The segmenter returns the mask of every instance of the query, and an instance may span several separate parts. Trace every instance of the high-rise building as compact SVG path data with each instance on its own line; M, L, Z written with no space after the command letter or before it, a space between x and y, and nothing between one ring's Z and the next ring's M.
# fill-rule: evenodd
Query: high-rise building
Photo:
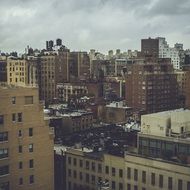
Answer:
M170 58L171 60L172 66L173 64L174 69L181 69L184 62L184 59L183 44L176 43L174 47L169 47L169 46L165 38L161 37L157 37L159 38L151 39L153 38L143 39L141 41L141 51L144 56L148 56L158 58Z
M126 90L125 92L127 105L131 107L135 110L141 111L146 113L150 113L179 108L178 97L178 88L176 75L173 70L172 64L167 63L167 60L163 59L164 60L156 60L158 61L150 60L141 60L143 61L138 60L133 64L127 66L126 79Z
M54 182L53 178L54 176L53 153L53 142L54 134L50 129L47 122L44 121L43 108L43 104L39 102L38 89L34 87L22 87L5 85L0 87L0 98L1 102L0 107L0 189L5 190L43 190L54 190Z
M0 54L0 81L3 82L7 82L7 63L6 56L1 56Z
M29 56L28 58L22 58L12 57L8 57L7 62L7 80L8 84L11 84L21 86L28 86L26 85L37 86L38 84L38 68L37 62L38 58L33 56Z
M141 42L141 51L143 55L148 56L158 57L159 55L159 40L157 39L147 38L149 39L142 39Z

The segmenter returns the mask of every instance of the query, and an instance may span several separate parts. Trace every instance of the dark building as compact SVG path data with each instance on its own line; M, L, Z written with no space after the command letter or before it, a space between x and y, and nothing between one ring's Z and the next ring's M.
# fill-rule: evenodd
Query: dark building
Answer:
M131 107L136 111L141 111L144 113L151 113L168 110L175 109L179 107L178 102L178 92L177 77L173 70L173 66L164 61L165 59L160 60L162 61L144 60L144 63L139 63L138 61L134 64L127 66L126 79L126 92L125 90L127 105Z
M141 42L141 49L142 55L150 57L154 57L158 58L159 54L159 39L153 39L149 38L147 39L142 39Z
M7 61L5 60L0 60L0 81L2 82L6 82L7 80Z
M89 56L87 52L72 52L70 53L69 62L69 76L71 81L75 81L79 79L82 80L89 79L90 75L90 60Z
M61 46L62 44L62 40L61 39L57 39L56 42L56 43L57 46Z

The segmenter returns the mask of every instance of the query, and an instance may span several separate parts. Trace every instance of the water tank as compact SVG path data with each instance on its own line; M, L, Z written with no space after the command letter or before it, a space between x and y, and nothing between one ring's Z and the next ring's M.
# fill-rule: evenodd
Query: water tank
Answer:
M63 45L62 44L62 40L58 38L56 41L56 45L59 46Z

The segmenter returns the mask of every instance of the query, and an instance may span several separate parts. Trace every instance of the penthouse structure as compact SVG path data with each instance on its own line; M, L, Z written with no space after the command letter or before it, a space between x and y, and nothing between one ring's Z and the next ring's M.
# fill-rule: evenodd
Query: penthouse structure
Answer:
M180 160L185 163L190 162L189 158L190 158L190 121L189 117L190 113L190 110L178 109L180 110L175 110L157 113L145 115L141 116L141 131L138 135L138 149L140 154L153 157L171 159L176 159Z
M43 104L39 100L37 88L27 88L5 85L0 87L0 97L1 101L0 108L0 179L0 189L7 190L23 190L27 189L34 190L38 189L43 190L45 189L50 190L54 189L54 182L53 177L54 173L53 156L53 142L54 134L49 128L48 123L45 123L43 113Z

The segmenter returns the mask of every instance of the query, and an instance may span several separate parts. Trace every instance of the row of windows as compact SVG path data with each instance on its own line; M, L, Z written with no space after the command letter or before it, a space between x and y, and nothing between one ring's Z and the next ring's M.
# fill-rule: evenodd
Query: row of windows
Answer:
M28 164L29 168L34 168L34 160L32 159L30 159ZM18 168L21 169L23 169L23 162L21 160L18 164Z
M33 144L29 144L28 146L28 150L29 152L33 152L34 151L34 147ZM23 146L21 145L18 146L18 151L19 153L23 153Z
M68 164L71 165L71 164L75 166L79 165L82 169L83 168L85 164L85 167L88 171L89 169L95 172L97 170L98 172L102 172L102 164L98 163L100 164L97 164L97 167L95 162L91 162L91 165L89 161L85 161L85 162L82 160L78 160L75 158L74 157L72 161L71 157L68 157Z
M33 136L33 128L29 128L28 131L28 136L31 137ZM18 132L18 137L22 137L23 136L23 132L24 131L20 130Z
M0 132L0 142L4 142L8 141L8 132ZM33 136L33 128L29 128L28 131L28 136L31 137ZM18 132L18 137L22 137L23 136L23 132L24 131L20 130Z
M4 148L0 149L0 159L3 159L8 157L8 148Z
M25 105L32 104L33 104L33 96L26 96L25 95L24 100ZM16 104L16 97L12 97L11 99L11 103L14 104Z
M29 184L33 184L34 182L34 175L30 175L29 178ZM19 180L19 185L23 185L24 183L24 181L22 177L20 177Z
M174 186L173 185L174 180L173 179L172 177L165 177L162 175L161 174L157 175L155 173L151 173L151 177L150 181L152 186L156 186L156 185L160 187L158 188L163 188L165 183L164 180L168 181L167 182L167 186L168 190L172 190ZM146 171L142 171L141 179L142 183L146 184L147 180L147 176ZM140 180L139 177L139 173L137 169L134 169L134 175L133 177L134 181L138 181ZM184 189L183 188L183 183L182 179L178 179L178 190ZM127 170L127 178L130 179L132 178L131 172L131 168L128 167ZM190 188L190 182L187 182L187 190L189 190ZM158 184L156 184L156 175L158 178Z

